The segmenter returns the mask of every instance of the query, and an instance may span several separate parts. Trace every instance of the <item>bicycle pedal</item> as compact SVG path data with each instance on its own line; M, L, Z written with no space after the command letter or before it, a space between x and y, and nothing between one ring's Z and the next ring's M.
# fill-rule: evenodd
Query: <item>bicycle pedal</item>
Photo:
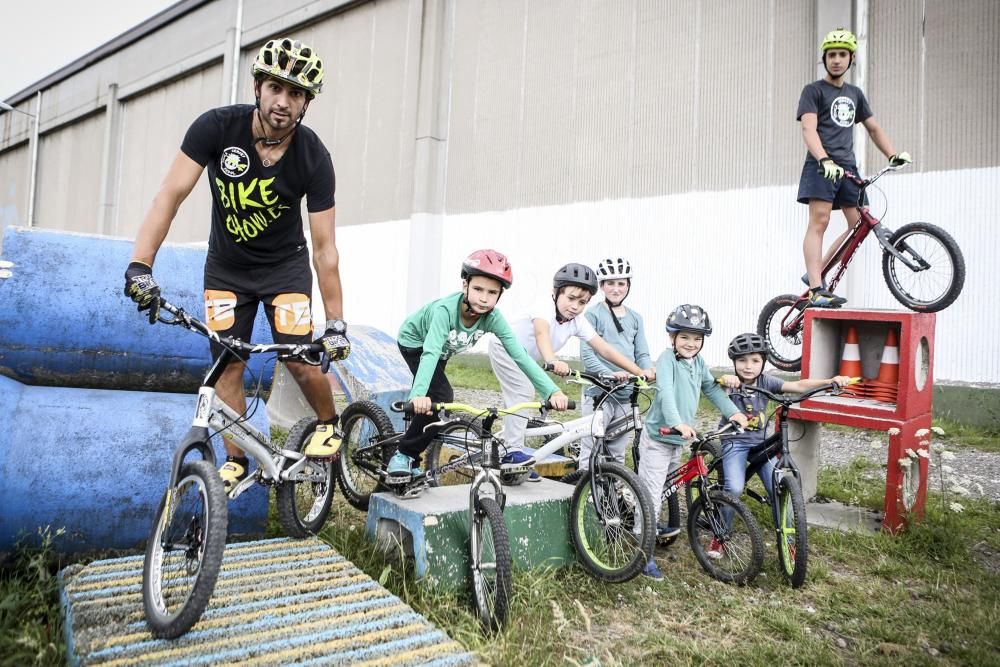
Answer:
M422 494L427 487L427 483L418 483L413 485L408 485L398 488L395 495L401 499L412 499L417 497Z
M500 471L505 474L521 474L529 472L532 468L529 466L514 464L502 464L498 467Z

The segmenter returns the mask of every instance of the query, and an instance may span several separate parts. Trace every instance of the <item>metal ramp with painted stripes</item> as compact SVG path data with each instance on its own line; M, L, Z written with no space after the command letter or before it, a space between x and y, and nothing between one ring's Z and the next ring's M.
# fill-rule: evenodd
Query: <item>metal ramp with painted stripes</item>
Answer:
M143 556L104 560L65 568L58 577L70 665L125 665L329 665L475 665L475 659L463 647L320 540L279 539L227 545L214 594L200 621L184 636L175 640L154 640L145 624L141 593Z

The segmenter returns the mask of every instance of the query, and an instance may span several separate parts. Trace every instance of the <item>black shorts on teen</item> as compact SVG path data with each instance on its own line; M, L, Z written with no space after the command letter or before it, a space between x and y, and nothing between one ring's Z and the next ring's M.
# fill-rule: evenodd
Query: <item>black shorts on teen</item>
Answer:
M833 209L850 208L858 208L859 187L848 178L842 178L835 182L830 181L824 177L822 167L814 160L806 160L801 173L797 199L799 203L808 204L811 198L833 203ZM845 170L857 173L857 166L850 164L842 164Z
M206 261L204 276L205 321L212 330L223 336L238 338L245 342L253 342L253 325L256 318L259 304L263 304L275 343L310 343L315 339L311 313L312 276L308 251L304 250L280 264L245 267L228 265L211 257ZM210 344L213 362L221 355L224 348L213 340ZM245 362L248 355L239 354Z

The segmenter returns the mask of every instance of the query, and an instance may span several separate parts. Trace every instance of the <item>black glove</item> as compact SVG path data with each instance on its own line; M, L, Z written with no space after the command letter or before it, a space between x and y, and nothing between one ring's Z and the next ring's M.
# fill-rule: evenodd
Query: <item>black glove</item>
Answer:
M350 353L350 344L346 334L346 324L341 320L337 320L337 325L336 329L328 327L324 334L313 342L323 344L324 350L324 359L321 366L324 373L329 369L329 360L340 361L346 359Z
M151 267L141 262L134 261L129 264L125 274L125 285L124 294L138 304L138 312L149 310L149 323L154 324L158 318L160 306L160 288L152 276Z

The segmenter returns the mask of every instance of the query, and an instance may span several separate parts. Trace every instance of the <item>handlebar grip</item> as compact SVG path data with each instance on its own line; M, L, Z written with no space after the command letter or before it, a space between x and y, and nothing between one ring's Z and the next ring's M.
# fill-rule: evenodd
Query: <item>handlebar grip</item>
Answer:
M413 407L413 403L410 401L397 401L390 404L390 409L395 412L403 413L408 415L412 415L414 411Z
M547 363L543 365L543 370L548 372L553 371L555 367L553 363Z
M863 378L859 377L852 377L847 384L849 385L853 385L858 384L862 382Z
M680 435L679 431L671 427L661 427L659 430L660 435L665 436L676 435Z
M573 400L569 400L567 406L566 410L576 410L576 402ZM545 401L544 405L546 409L554 409L550 401Z

